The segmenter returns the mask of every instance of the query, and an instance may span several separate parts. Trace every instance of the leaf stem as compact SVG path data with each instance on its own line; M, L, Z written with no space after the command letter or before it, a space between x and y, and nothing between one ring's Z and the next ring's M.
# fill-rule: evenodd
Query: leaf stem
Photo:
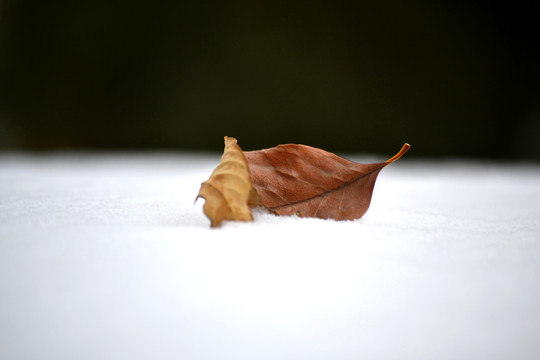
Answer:
M402 146L402 147L398 153L391 158L386 161L387 164L389 164L402 157L410 148L411 147L410 144L406 143Z

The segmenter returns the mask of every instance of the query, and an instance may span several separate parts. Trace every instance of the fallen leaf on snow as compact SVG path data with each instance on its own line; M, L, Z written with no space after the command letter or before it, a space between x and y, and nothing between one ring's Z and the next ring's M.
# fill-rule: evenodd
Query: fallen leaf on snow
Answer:
M202 183L197 199L201 197L206 200L203 210L211 221L211 227L216 227L220 225L223 220L252 221L253 219L249 206L261 205L260 198L251 186L248 169L245 157L235 138L225 137L225 149L220 163L213 172L208 180Z
M399 158L410 148L410 144L404 144L400 151L393 157L385 162L369 164L359 164L323 150L304 145L288 144L263 150L244 152L249 166L251 182L253 187L260 196L264 205L274 212L280 215L287 215L296 214L306 217L330 218L337 220L349 220L361 218L369 208L375 181L380 171L386 166Z
M316 217L325 219L350 220L361 218L369 208L375 182L379 173L384 167L398 159L408 151L410 145L406 143L397 154L385 162L369 164L359 164L323 150L304 145L291 144L281 145L268 149L244 152L239 147L235 138L225 137L225 149L220 163L207 181L203 183L197 197L205 198L204 212L210 218L212 227L219 226L223 220L253 221L250 207L263 206L277 215L288 215L295 214L305 217Z

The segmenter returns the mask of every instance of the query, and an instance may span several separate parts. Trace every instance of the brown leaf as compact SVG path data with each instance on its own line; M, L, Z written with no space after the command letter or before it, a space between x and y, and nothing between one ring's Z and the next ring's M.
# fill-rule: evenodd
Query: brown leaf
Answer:
M223 220L252 221L253 217L248 205L254 206L261 205L261 201L257 194L253 189L251 185L247 163L244 154L241 149L237 144L237 139L230 137L225 137L225 149L220 163L213 172L208 180L203 183L197 197L203 197L206 201L203 209L205 213L211 221L211 227L216 227L220 225Z
M260 196L264 205L272 211L280 215L287 215L296 214L306 217L316 217L325 219L348 220L361 218L369 208L375 181L380 171L387 165L398 159L410 148L410 144L404 144L401 150L393 157L385 162L370 164L359 164L323 150L303 145L287 144L264 150L244 152L249 166L251 182L253 187Z

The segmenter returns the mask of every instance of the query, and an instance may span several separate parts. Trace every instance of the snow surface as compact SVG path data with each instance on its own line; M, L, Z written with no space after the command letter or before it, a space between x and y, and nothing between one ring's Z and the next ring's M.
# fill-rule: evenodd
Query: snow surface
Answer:
M220 229L211 229L202 211L203 200L193 204L201 182L207 179L219 160L219 154L155 153L111 154L83 154L63 153L44 155L8 153L0 155L0 359L455 359L540 359L540 166L536 164L502 164L460 161L412 161L405 157L382 171L376 184L372 205L362 220L345 222L279 217L257 210L254 223L228 223ZM380 158L360 158L369 162Z

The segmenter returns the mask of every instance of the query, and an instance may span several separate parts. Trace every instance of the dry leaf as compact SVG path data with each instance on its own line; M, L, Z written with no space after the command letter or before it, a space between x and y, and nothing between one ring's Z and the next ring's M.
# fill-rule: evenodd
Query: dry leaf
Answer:
M235 138L225 137L225 149L220 163L213 172L208 180L203 183L199 192L197 198L201 197L205 199L204 212L211 221L211 226L216 227L220 225L223 220L252 221L253 219L249 206L261 205L261 201L257 194L253 189L251 185L249 173L245 157Z
M323 150L303 145L287 144L264 150L244 152L249 166L251 182L253 187L260 196L264 205L272 211L280 215L287 215L296 214L307 217L329 218L339 220L348 220L357 219L363 216L369 207L375 182L380 171L387 165L398 159L410 148L410 144L404 144L401 150L393 157L385 162L370 164L359 164Z

